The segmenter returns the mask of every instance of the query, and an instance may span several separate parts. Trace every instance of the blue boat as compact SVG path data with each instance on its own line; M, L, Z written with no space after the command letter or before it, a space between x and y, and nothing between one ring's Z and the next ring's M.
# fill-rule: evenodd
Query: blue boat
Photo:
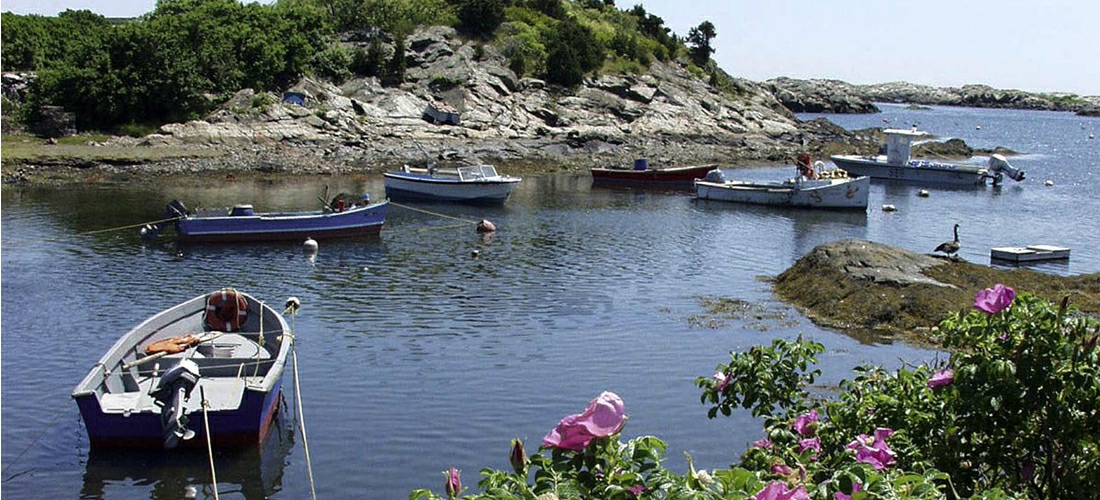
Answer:
M92 447L156 448L205 447L207 434L215 448L249 447L262 441L277 411L285 364L293 341L290 328L281 313L251 295L227 288L193 298L156 314L124 334L92 367L72 393L83 419Z
M294 240L301 241L311 238L315 240L331 238L379 235L383 226L388 208L388 201L370 204L365 196L362 204L353 204L340 197L330 206L314 211L259 213L254 211L252 205L237 205L228 211L192 213L177 199L169 204L164 218L173 219L179 240L183 242L208 243ZM159 228L150 228L152 234L159 232Z

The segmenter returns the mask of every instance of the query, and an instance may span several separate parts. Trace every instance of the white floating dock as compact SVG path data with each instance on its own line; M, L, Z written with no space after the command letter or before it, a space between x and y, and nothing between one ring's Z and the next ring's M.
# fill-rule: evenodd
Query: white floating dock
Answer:
M1056 260L1069 259L1070 255L1070 248L1047 245L1032 245L1025 247L1000 247L991 249L991 259L1013 262L1026 262L1048 260Z

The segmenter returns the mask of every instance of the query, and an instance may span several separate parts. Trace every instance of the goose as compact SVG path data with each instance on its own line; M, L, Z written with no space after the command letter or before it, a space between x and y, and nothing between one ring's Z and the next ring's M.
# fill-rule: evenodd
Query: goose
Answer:
M953 241L944 242L937 246L934 251L937 252L941 252L948 255L953 255L959 250L961 246L958 235L959 224L954 224L954 237Z

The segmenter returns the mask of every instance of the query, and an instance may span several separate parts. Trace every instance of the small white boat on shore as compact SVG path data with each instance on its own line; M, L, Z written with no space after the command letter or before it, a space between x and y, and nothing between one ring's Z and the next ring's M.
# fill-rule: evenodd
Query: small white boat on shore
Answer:
M493 165L479 165L453 168L432 167L427 169L405 166L400 172L388 172L384 174L385 195L391 200L413 200L451 202L474 204L495 205L503 204L508 198L514 186L520 182L522 178L499 175Z
M831 209L853 209L866 210L868 203L869 177L850 177L847 172L836 169L825 170L822 162L818 162L818 168L807 170L800 166L800 176L780 182L762 183L747 181L727 180L721 170L711 170L704 180L695 180L696 195L698 199L723 201L774 206Z
M835 155L830 158L838 168L848 171L852 175L906 182L961 186L981 186L990 181L995 185L1000 185L1005 176L1019 182L1025 179L1025 172L1010 165L1002 155L996 154L991 155L986 166L972 165L916 159L911 158L912 143L914 139L926 136L924 132L913 130L885 129L887 154L883 156Z

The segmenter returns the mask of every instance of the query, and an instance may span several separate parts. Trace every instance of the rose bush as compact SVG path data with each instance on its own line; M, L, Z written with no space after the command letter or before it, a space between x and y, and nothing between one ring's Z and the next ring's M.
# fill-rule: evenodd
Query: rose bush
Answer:
M544 439L540 451L527 457L520 441L514 440L509 453L513 471L482 470L477 492L466 499L784 499L853 500L868 498L917 499L966 498L993 500L1016 498L1083 498L1100 491L1100 358L1097 320L1077 314L1065 300L1058 306L1001 285L977 293L973 309L951 315L939 325L943 345L952 349L949 359L891 371L880 367L856 366L854 378L841 382L838 395L827 400L807 392L819 372L811 368L824 346L815 342L778 340L734 354L711 375L695 380L710 419L742 408L763 419L764 432L729 469L696 470L689 455L687 474L679 475L661 465L666 443L651 435L620 441L626 417L622 400L612 393L601 394L580 414L566 416ZM431 490L415 490L409 499L439 499ZM461 484L451 485L449 475L445 493L460 492Z

